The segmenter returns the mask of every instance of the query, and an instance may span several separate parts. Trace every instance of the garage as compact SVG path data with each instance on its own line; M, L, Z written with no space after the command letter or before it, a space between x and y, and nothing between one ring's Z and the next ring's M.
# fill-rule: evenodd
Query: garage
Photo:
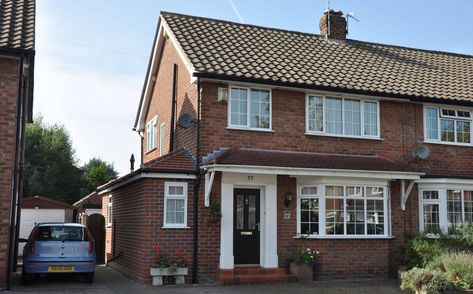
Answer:
M63 202L58 201L42 196L25 197L22 201L22 206L20 222L20 238L24 238L27 239L32 229L37 223L52 222L72 222L73 212L73 206ZM20 243L18 252L19 256L22 256L24 243Z

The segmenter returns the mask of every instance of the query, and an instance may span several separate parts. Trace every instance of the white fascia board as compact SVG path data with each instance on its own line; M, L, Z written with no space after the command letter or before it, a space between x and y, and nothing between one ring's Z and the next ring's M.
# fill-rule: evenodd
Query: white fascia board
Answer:
M99 192L97 193L100 195L106 194L118 188L140 179L148 179L152 178L157 179L196 179L196 175L192 174L180 173L170 173L148 172L144 172L139 174L138 174L124 181L110 187Z
M469 179L449 178L423 178L415 181L421 189L428 187L444 187L448 186L465 187L473 187L473 179Z
M158 32L158 36L154 45L152 60L149 74L146 78L146 83L143 102L140 106L139 112L140 112L139 118L134 128L138 132L144 131L145 125L145 121L148 108L149 104L151 100L152 94L154 88L156 75L157 74L159 62L161 58L162 48L164 44L166 37L168 37L175 48L190 74L191 83L195 82L196 78L194 76L195 69L186 56L182 48L169 27L164 18L161 17L160 26Z
M280 174L294 176L325 176L340 177L365 178L395 180L403 179L404 180L419 180L424 173L392 171L393 172L381 171L353 170L335 169L318 169L300 168L282 167L260 166L237 165L233 165L215 164L201 167L209 172L216 171L242 173L265 174Z

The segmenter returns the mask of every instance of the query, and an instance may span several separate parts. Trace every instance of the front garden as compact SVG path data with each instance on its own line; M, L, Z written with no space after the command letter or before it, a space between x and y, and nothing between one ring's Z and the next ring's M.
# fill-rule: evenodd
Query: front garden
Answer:
M405 248L405 264L409 270L401 274L401 288L416 291L416 293L435 293L458 292L467 291L473 289L473 224L460 227L449 235L421 235L408 237Z

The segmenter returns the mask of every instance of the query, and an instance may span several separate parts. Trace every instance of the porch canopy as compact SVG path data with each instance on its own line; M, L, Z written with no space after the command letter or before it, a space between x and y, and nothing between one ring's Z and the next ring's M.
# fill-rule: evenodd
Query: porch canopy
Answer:
M219 152L205 161L202 167L206 172L205 195L205 203L208 204L215 171L226 172L260 174L274 174L296 176L324 176L362 178L393 180L401 180L402 189L401 202L402 209L414 185L414 181L419 180L424 173L413 170L410 166L397 162L376 156L364 155L335 154L273 150L241 148L221 148Z

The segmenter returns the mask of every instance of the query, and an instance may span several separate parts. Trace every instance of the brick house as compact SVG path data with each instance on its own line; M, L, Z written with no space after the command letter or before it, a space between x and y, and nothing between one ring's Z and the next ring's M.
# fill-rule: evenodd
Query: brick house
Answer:
M109 265L142 282L150 283L148 268L155 262L154 245L171 255L177 247L192 257L187 282L210 282L231 283L288 279L286 267L299 249L310 247L321 252L314 276L316 280L393 277L402 261L402 247L406 234L448 232L449 228L473 219L473 143L471 139L473 95L473 56L379 44L348 39L345 18L341 12L326 11L320 21L321 35L288 31L165 12L161 14L134 129L142 136L142 167L98 189L109 224L107 244ZM205 222L211 207L220 202L222 217L218 223Z
M18 195L22 195L22 176L24 136L25 123L32 120L32 113L34 70L34 42L35 4L34 0L19 1L15 0L0 0L0 204L0 289L10 289L11 284L10 277L14 267L16 242L15 237L18 233L18 227L19 213L17 213Z

